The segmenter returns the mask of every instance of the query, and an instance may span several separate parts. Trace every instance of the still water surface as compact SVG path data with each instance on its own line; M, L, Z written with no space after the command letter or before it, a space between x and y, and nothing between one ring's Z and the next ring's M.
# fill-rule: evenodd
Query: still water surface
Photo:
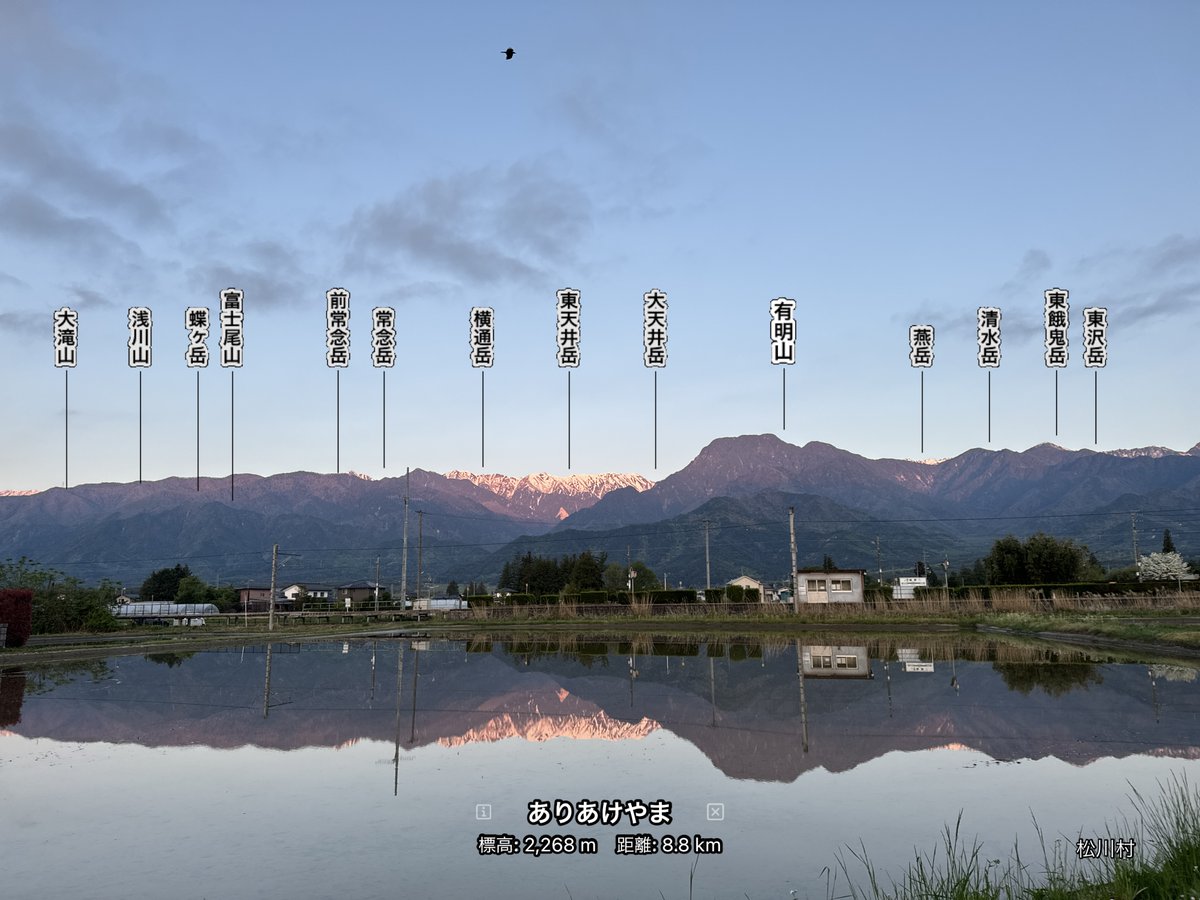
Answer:
M435 897L688 898L722 898L824 897L844 891L829 879L846 847L864 847L878 869L899 873L916 851L929 852L961 812L963 835L983 841L985 857L1006 858L1017 840L1026 859L1042 859L1034 821L1051 841L1098 835L1131 813L1130 790L1157 797L1159 784L1181 774L1200 784L1200 688L1194 668L1092 657L1081 652L942 638L706 640L564 636L518 640L481 636L469 641L402 639L238 647L5 671L0 682L0 847L4 847L3 896L15 898ZM529 822L530 803L620 801L621 823ZM479 854L480 836L507 835L553 849L555 836L575 838L574 853ZM640 834L654 839L655 853L616 853ZM670 821L651 822L638 808L654 804ZM681 834L688 836L687 854L664 852Z

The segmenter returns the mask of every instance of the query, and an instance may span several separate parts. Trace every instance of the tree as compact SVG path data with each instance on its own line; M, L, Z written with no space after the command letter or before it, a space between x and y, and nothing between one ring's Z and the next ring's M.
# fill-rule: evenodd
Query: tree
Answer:
M635 560L630 567L635 571L634 586L634 592L645 592L658 589L661 582L655 573L647 566L643 562Z
M173 568L165 568L154 571L143 583L140 590L140 597L141 601L168 602L174 602L178 593L180 582L191 574L189 567L177 563Z
M451 597L456 596L460 596L460 590L457 581L452 579L448 584L446 590L446 595Z
M988 556L982 561L989 583L999 584L1074 583L1086 578L1096 578L1102 574L1102 567L1087 547L1076 545L1071 539L1059 539L1039 531L1022 542L1012 534L997 540Z
M1011 534L996 541L991 551L985 559L984 564L989 582L995 584L1022 584L1028 582L1025 554L1025 550L1019 539Z
M610 592L626 591L628 587L628 571L623 565L614 562L607 565L604 570L603 585L604 589Z
M187 575L179 581L174 603L202 604L211 602L210 597L211 589L196 576L192 575Z
M586 550L577 557L564 557L563 566L567 576L566 587L569 593L576 593L586 591L600 590L604 588L605 566L607 559L607 553L602 553L598 556L593 555L590 550Z
M825 554L823 558L822 568L826 572L830 572L835 571L837 567L831 555Z
M1189 567L1178 552L1154 553L1140 558L1140 569L1141 577L1146 580L1158 580L1177 579L1189 574Z
M1169 529L1164 529L1163 535L1162 550L1163 554L1173 553L1176 549Z

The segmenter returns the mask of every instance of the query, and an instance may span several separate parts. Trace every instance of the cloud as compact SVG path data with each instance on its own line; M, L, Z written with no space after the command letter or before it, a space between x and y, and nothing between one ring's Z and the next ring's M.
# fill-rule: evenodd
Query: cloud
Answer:
M21 288L25 288L29 286L26 283L20 279L1 271L0 272L0 285Z
M54 6L43 2L21 2L6 2L3 7L4 26L0 31L0 78L10 95L29 87L36 96L52 95L57 101L85 105L111 105L119 101L126 89L116 68L110 60L69 39L53 15Z
M6 148L0 163L25 184L43 194L49 189L57 189L75 205L85 205L124 212L139 224L159 228L169 227L169 219L159 198L142 184L114 170L97 165L88 159L80 148L71 146L44 128L32 124L8 121L0 123L0 144Z
M79 285L72 285L69 290L74 294L76 299L74 305L81 309L96 308L112 308L117 305L95 290Z
M85 255L104 259L116 257L141 257L141 249L137 244L125 238L106 222L96 217L70 215L28 189L15 187L0 196L0 232L26 241L55 244L54 250L70 257Z
M316 292L312 286L316 280L307 273L300 254L280 242L267 239L258 239L246 243L238 255L243 259L240 263L214 260L191 267L188 271L187 276L201 305L206 301L215 304L220 291L233 286L244 291L247 308L274 308L295 306L305 302L313 302L328 286Z
M50 344L51 326L51 319L45 313L31 312L14 313L10 312L0 312L0 334L18 333L34 337L40 336L45 338L47 344Z
M346 268L390 272L392 260L399 254L407 265L424 265L458 281L472 284L533 283L541 279L543 266L562 267L572 264L575 249L591 224L591 201L581 189L530 163L518 163L505 170L485 169L426 180L385 202L357 210L343 230L349 247L346 257Z
M1173 235L1166 238L1158 244L1144 251L1143 256L1146 270L1152 274L1160 274L1179 269L1187 269L1200 264L1200 237L1186 238L1180 235Z
M1143 324L1154 319L1169 318L1186 318L1192 315L1200 305L1200 281L1174 285L1154 292L1148 297L1129 296L1109 302L1101 301L1098 305L1110 305L1110 322L1115 316L1130 324Z
M1036 279L1048 272L1051 268L1051 261L1049 255L1037 248L1026 251L1021 264L1016 273L1000 287L999 292L1007 296L1011 296L1028 291Z

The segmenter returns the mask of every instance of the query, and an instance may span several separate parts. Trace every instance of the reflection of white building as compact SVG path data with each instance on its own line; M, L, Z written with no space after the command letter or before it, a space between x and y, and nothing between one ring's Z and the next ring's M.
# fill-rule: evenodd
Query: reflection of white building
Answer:
M798 592L798 598L801 603L864 602L865 570L845 570L799 569L796 576Z
M804 645L801 649L802 655L801 663L803 675L812 677L867 678L873 677L870 667L870 660L865 646Z

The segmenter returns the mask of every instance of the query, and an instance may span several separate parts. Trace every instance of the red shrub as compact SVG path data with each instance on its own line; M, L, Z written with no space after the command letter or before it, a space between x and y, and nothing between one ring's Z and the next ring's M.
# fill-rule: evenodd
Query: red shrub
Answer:
M20 647L25 644L32 630L32 603L33 591L26 589L1 589L0 594L0 623L7 625L6 647Z

